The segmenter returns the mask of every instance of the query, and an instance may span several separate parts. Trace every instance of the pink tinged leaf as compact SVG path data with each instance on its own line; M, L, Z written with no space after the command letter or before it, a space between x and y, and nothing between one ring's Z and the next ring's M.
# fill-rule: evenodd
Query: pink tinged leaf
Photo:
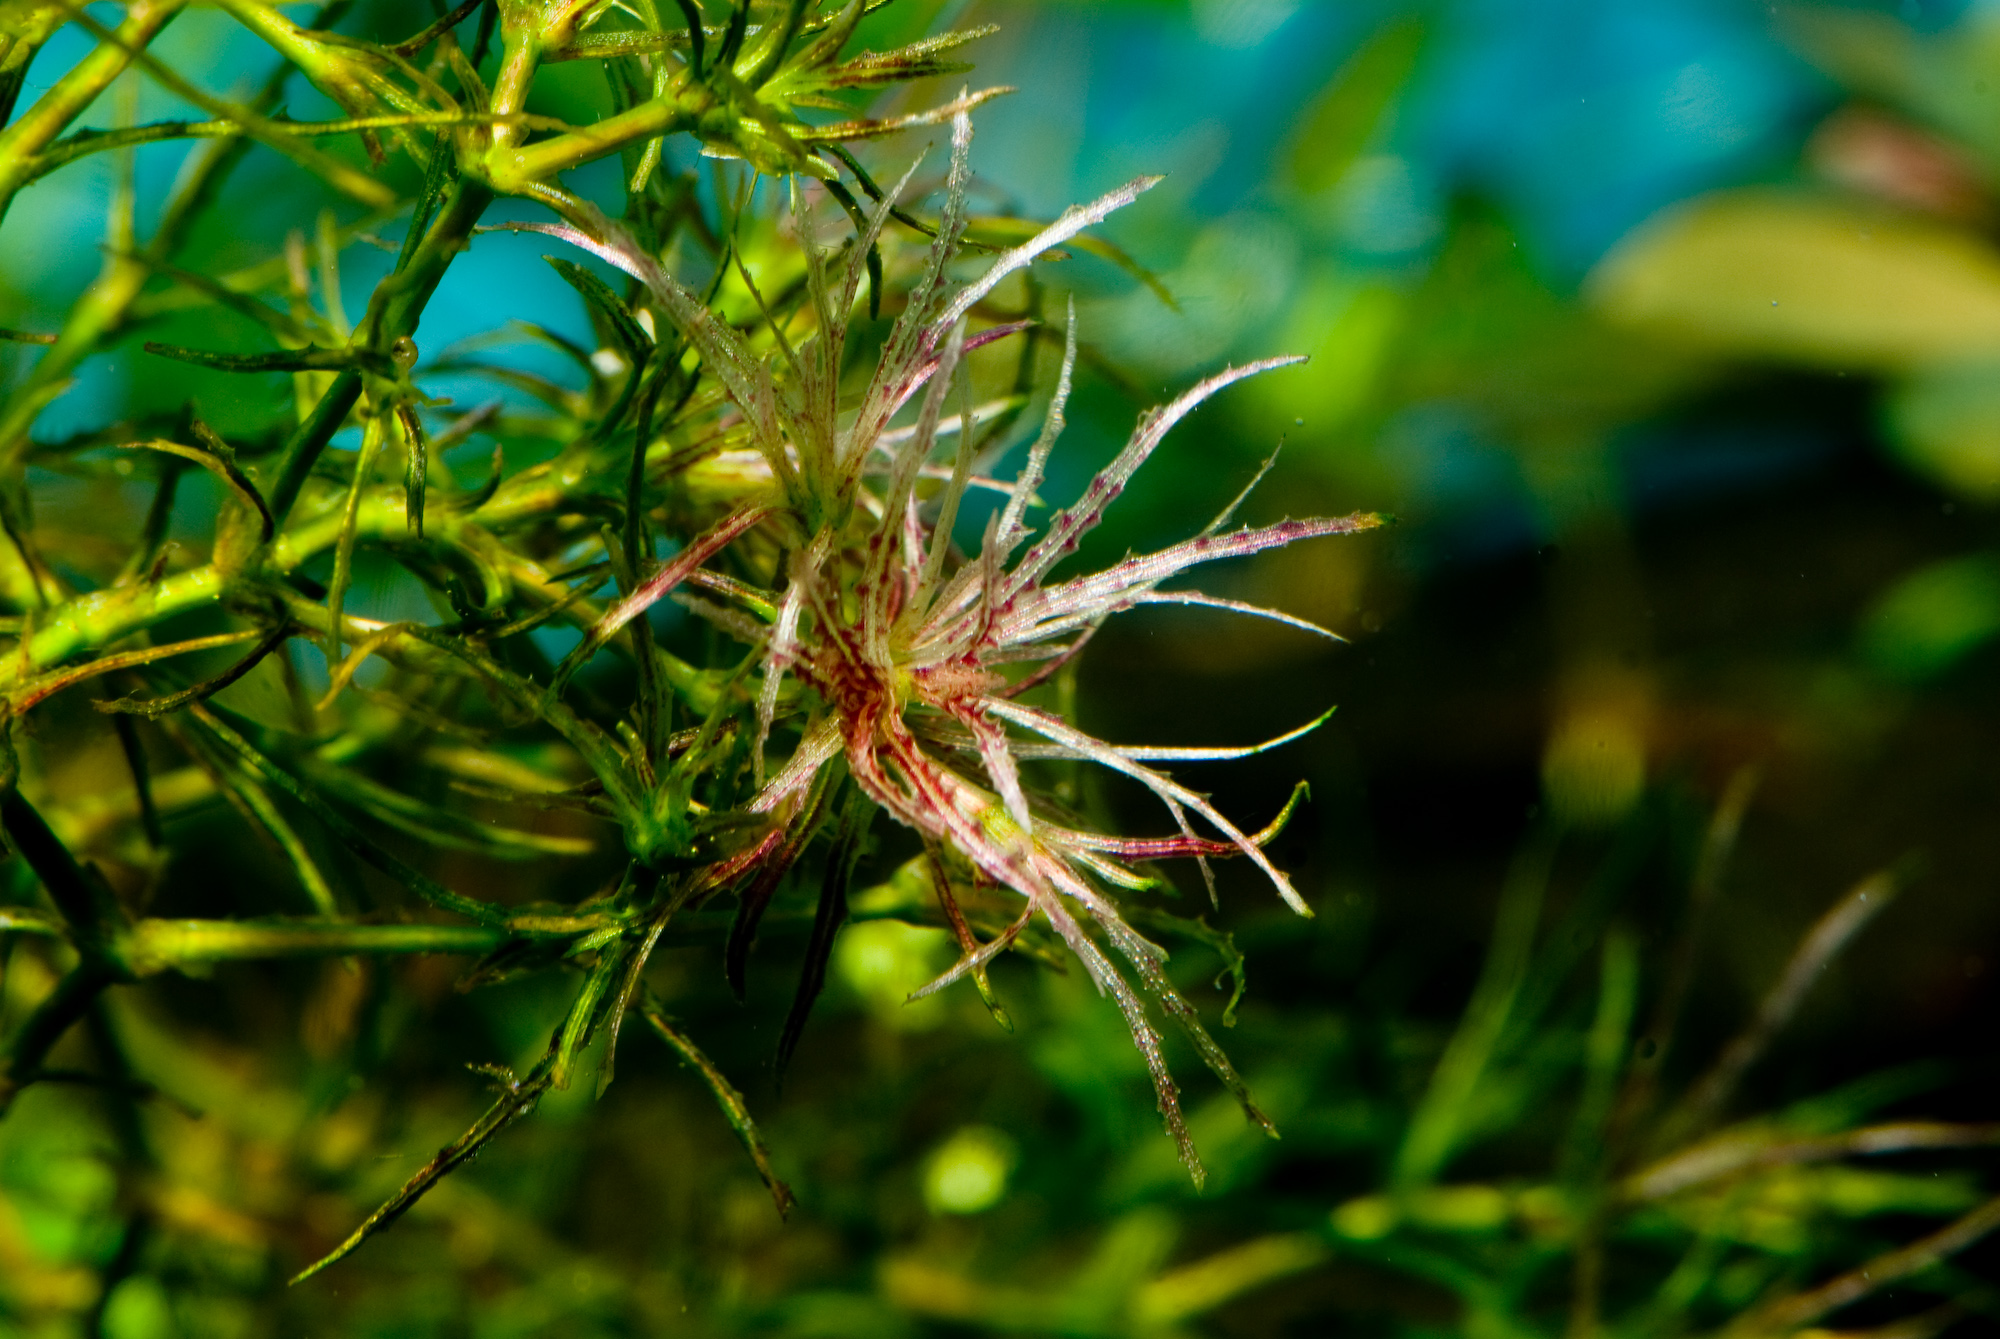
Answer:
M1235 843L1202 838L1119 838L1058 827L1044 823L1038 831L1045 843L1062 848L1067 853L1075 851L1102 851L1130 861L1197 856L1227 856L1239 853ZM1300 782L1278 815L1264 828L1250 836L1250 841L1259 848L1265 847L1279 835L1308 791L1306 783Z
M593 220L596 237L568 224L520 222L498 225L508 230L536 232L553 236L587 251L645 283L664 313L701 356L705 368L714 371L751 426L759 449L788 490L796 488L796 475L783 450L777 422L780 398L767 368L705 304L664 270L621 225L598 214Z
M1275 1125L1255 1103L1247 1086L1219 1044L1209 1034L1192 1005L1180 995L1162 969L1165 953L1156 945L1142 937L1111 910L1109 915L1093 909L1093 914L1114 945L1133 963L1145 988L1153 994L1169 1017L1180 1027L1210 1070L1236 1099L1248 1119L1274 1140L1280 1136Z
M1011 946L1026 929L1039 907L1037 902L1031 900L1018 918L993 940L961 958L943 974L907 995L907 1002L913 1002L930 996L983 968L994 958Z
M790 666L798 644L798 628L806 596L815 589L831 543L830 537L822 531L805 550L794 558L790 579L767 644L762 687L758 697L756 730L752 748L753 774L761 784L764 773L764 749L775 719L777 698L785 670Z
M1205 1173L1181 1113L1176 1087L1164 1059L1160 1035L1150 1022L1142 1001L1073 917L1059 904L1051 903L1045 909L1048 919L1073 952L1082 962L1101 992L1110 994L1123 1014L1152 1079L1161 1116L1198 1191L1205 1184Z
M875 449L895 434L884 427L917 391L927 386L939 366L935 349L919 349L892 377L880 371L865 396L843 452L842 485L849 488L867 469ZM991 326L966 336L965 352L973 352L1031 328L1036 322L1024 319ZM884 366L894 351L884 354Z
M1044 476L1047 461L1066 424L1065 413L1077 350L1075 300L1072 294L1068 299L1064 352L1057 385L1046 414L1042 431L1033 445L1016 481L1014 491L1002 514L995 538L998 559L1004 561L1028 532L1023 522L1026 510Z
M750 846L706 868L702 876L702 887L712 890L723 886L766 862L783 843L785 832L781 829L768 833Z
M1180 807L1195 811L1222 833L1270 879L1282 898L1301 916L1313 914L1282 872L1277 869L1251 839L1215 809L1206 799L1163 775L1121 756L1117 751L1048 714L995 697L985 697L981 703L990 712L1056 742L1076 749L1086 758L1135 779L1158 796L1186 831Z
M883 416L885 421L904 405L915 392L925 386L936 372L939 358L935 355L928 355L913 366L907 379L899 384L890 403L889 413ZM968 334L965 345L965 352L973 352L1030 329L1036 324L1033 320L1023 319L1001 323Z
M769 505L752 505L741 508L716 523L667 562L659 571L610 608L557 669L553 681L557 690L609 639L683 581L705 561L774 511Z
M960 248L966 220L966 193L970 178L969 153L972 136L971 118L961 113L954 118L951 163L946 185L946 204L921 277L910 293L903 313L895 320L855 421L845 467L851 475L857 475L875 440L904 401L921 383L918 367L936 355L938 342L955 321L933 326L932 314L945 280L945 270Z
M1099 522L1105 509L1173 427L1208 398L1228 386L1261 372L1305 361L1298 357L1279 357L1230 368L1197 384L1168 404L1143 414L1127 446L1088 486L1080 500L1055 518L1042 540L1037 543L1017 567L1009 591L1020 592L1035 584L1059 559L1074 549L1082 536Z
M1264 527L1246 528L1227 535L1200 536L1148 555L1128 559L1102 571L1044 589L1034 601L1025 603L1008 630L1010 641L1016 626L1025 634L1030 624L1056 616L1092 614L1103 611L1108 603L1147 593L1155 584L1199 564L1249 555L1312 538L1363 532L1383 524L1381 516L1358 512L1344 517L1288 520Z
M988 877L1030 898L1046 895L1047 882L1032 860L1032 846L1023 839L1006 845L991 832L983 817L990 811L998 814L989 797L925 755L899 717L885 714L876 725L848 731L849 768L866 791L901 822L940 841L948 841ZM877 728L906 787L901 789L890 783L874 754Z
M1027 676L1004 690L1003 695L1010 698L1017 697L1047 681L1074 659L1096 634L1103 620L1099 620L1086 626L1077 638L1062 648L1056 656Z
M1100 852L1111 854L1122 860L1140 861L1201 856L1228 857L1240 853L1234 843L1224 840L1198 837L1114 838L1067 829L1057 830L1044 825L1041 834L1048 843L1064 850L1065 854L1080 858L1086 854Z
M951 103L919 112L885 119L857 119L793 131L794 138L806 145L850 141L880 137L905 129L938 124L949 116L963 119L970 110L991 99L1016 91L1012 86L996 86L973 93L963 93Z
M1255 745L1218 747L1143 746L1113 745L1095 741L1096 749L1087 752L1065 745L1048 745L1010 744L1015 756L1025 759L1079 760L1096 758L1098 748L1130 761L1141 762L1174 761L1231 761L1258 755L1300 738L1316 730L1335 713L1330 709L1315 720L1279 736Z
M983 276L961 291L939 317L935 328L941 330L961 317L1010 275L1029 264L1040 255L1099 222L1163 180L1161 175L1137 178L1085 205L1069 207L1058 219L1026 242L1001 255Z
M863 581L879 591L888 587L893 552L889 517L898 519L904 532L901 548L910 550L912 538L921 554L922 533L920 523L914 521L913 491L918 471L932 450L953 373L964 350L965 329L962 323L954 327L939 359L939 375L933 379L922 405L913 436L899 448L883 497L885 522L874 539ZM888 634L879 599L864 610L864 633L871 647ZM914 563L922 561L905 553L902 560L905 578L915 579ZM913 523L917 526L913 537L908 531Z
M749 806L753 812L766 813L805 790L822 767L840 752L842 740L837 718L828 715L813 724L805 733L791 758L762 788Z
M1010 743L1002 727L982 713L970 710L960 715L961 721L971 730L982 761L1011 818L1032 841L1034 824L1020 779L1018 767L1010 750Z

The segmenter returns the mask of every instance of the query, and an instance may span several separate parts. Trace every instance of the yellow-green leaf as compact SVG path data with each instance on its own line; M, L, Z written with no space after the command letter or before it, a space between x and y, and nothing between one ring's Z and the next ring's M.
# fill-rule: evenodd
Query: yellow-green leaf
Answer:
M2000 253L1970 232L1823 198L1758 190L1712 195L1644 226L1611 254L1590 278L1588 293L1602 312L1619 323L1679 338L1718 353L1843 368L1896 369L2000 350Z

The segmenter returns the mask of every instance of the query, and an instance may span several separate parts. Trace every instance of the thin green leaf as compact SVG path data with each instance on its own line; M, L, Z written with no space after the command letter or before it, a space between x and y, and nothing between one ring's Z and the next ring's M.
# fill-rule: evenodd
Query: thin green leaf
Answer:
M485 925L504 924L508 915L503 909L453 892L370 839L316 793L278 765L199 702L190 708L191 715L226 751L310 811L334 837L369 864L398 881L429 904Z
M835 940L848 915L848 893L855 867L878 806L858 786L850 790L828 858L812 930L795 995L780 1036L776 1058L776 1072L781 1079L802 1035L813 1005L822 989Z
M353 1253L368 1239L391 1225L441 1180L473 1157L506 1127L532 1111L550 1086L555 1054L553 1047L522 1081L503 1080L499 1097L464 1135L438 1151L434 1157L332 1251L292 1277L287 1284L295 1286Z
M175 656L241 643L257 636L255 629L211 636L106 655L80 665L63 668L28 681L8 691L3 700L16 715L78 683L112 672L133 668ZM99 703L99 710L121 710L107 704Z
M773 1198L781 1217L787 1217L796 1200L791 1188L775 1173L768 1149L741 1093L712 1061L671 1021L657 997L647 990L642 992L641 1015L666 1044L700 1075L752 1160Z
M158 452L194 462L218 477L244 505L258 517L261 543L268 543L274 536L276 523L272 511L255 485L236 463L234 452L219 438L197 421L193 424L196 435L203 439L204 445L198 448L158 439L121 443L121 449L142 449Z
M254 649L219 675L173 694L149 699L130 697L97 701L92 704L99 712L121 716L136 715L157 719L209 698L239 680L298 631L286 622L269 631ZM214 645L238 642L256 634L245 632L202 640ZM196 649L183 642L183 649Z
M399 402L396 407L396 415L404 436L406 451L404 481L406 524L411 532L421 540L424 533L424 518L430 445L414 406L406 402Z
M636 321L623 301L597 276L572 260L545 254L543 259L573 288L582 296L591 310L601 317L620 346L635 374L651 354L655 342Z
M188 348L148 340L142 347L149 353L220 370L257 373L338 370L361 368L383 375L393 375L395 368L386 356L362 348L309 346L299 349L247 354L237 354Z

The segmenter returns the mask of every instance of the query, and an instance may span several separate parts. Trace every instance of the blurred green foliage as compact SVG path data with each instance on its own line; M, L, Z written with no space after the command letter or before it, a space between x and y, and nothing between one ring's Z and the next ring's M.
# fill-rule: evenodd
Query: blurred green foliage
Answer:
M0 1124L0 1334L211 1335L1976 1335L1996 1329L1993 1055L1995 636L2000 630L1999 11L1817 4L1739 15L1681 0L1621 6L1201 2L953 7L952 26L1001 25L969 58L1021 92L980 112L990 241L1141 170L1170 180L1042 282L1079 297L1081 458L1048 487L1066 501L1160 391L1236 358L1310 352L1309 372L1255 382L1209 411L1092 541L1103 558L1181 533L1287 439L1252 520L1369 506L1404 518L1386 538L1247 560L1215 590L1317 620L1355 641L1324 653L1285 630L1158 611L1100 637L1066 692L1102 737L1206 744L1265 737L1340 701L1327 730L1266 760L1185 769L1230 812L1274 811L1299 773L1315 799L1272 849L1319 915L1298 923L1228 868L1211 938L1175 940L1173 980L1214 1021L1240 949L1250 985L1224 1041L1283 1139L1267 1141L1214 1086L1190 1085L1187 1118L1210 1174L1197 1194L1160 1133L1144 1066L1116 1014L1057 953L1003 955L992 971L1015 1028L1003 1034L968 986L904 1002L958 955L945 927L908 923L894 836L872 849L805 1041L779 1089L772 1060L813 915L814 888L780 888L740 1006L718 966L726 917L656 955L648 983L744 1096L798 1207L784 1222L696 1068L635 1027L611 1088L556 1091L382 1237L325 1275L284 1287L491 1103L484 1064L528 1072L566 1008L560 984L531 976L460 994L463 957L229 964L108 994ZM477 488L497 442L511 471L540 462L599 398L603 331L517 240L491 234L500 262L440 296L419 336L433 385L484 362L525 390L443 461L446 486ZM306 392L139 356L137 340L263 349L262 333L151 286L138 302L147 326L44 385L16 349L10 405L51 445L198 402L226 437ZM258 149L227 221L195 236L184 268L337 293L388 223ZM197 766L152 780L178 858L151 876L157 915L241 915L299 887L294 861L255 839ZM89 279L112 174L96 158L23 190L0 232L0 323L49 333ZM39 705L20 744L72 848L143 865L127 764L84 702ZM124 553L147 499L118 472L39 493L32 522L57 562L85 568ZM16 858L0 910L10 1031L55 987L34 879ZM439 874L507 900L578 900L546 848L500 864L485 843ZM220 90L270 59L196 10L154 48ZM598 61L557 64L529 110L582 125L610 106ZM1153 830L1137 796L1052 765L1042 779L1069 805L1125 831ZM353 600L371 618L430 617L392 570L356 561ZM237 716L283 728L293 689L267 670L219 698ZM172 536L204 544L225 483L187 471ZM902 2L868 21L877 50L940 28L939 8ZM567 765L558 751L522 749L485 785L518 789ZM571 815L507 813L542 847L589 840ZM359 7L342 28L392 37L415 25L396 6ZM85 121L164 114L145 89L108 94ZM537 323L511 344L456 344L511 317ZM909 136L868 152L878 180L908 164ZM484 824L496 815L439 786L423 798ZM91 46L74 25L43 56L58 70ZM312 835L336 879L372 887L353 861ZM885 259L906 274L923 240L905 233ZM1178 913L1202 912L1199 881L1178 876ZM1171 305L1104 257L1147 267ZM284 229L327 217L283 259ZM957 76L895 108L948 100ZM657 172L705 174L684 149Z

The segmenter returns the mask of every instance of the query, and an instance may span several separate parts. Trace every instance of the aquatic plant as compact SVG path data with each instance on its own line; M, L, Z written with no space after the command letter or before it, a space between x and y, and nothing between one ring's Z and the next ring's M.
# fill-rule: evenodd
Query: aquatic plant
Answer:
M969 216L971 111L991 89L890 118L808 119L859 91L947 73L965 31L875 54L843 55L870 4L737 3L712 27L690 0L670 25L650 1L472 0L401 42L371 42L333 32L337 4L303 27L256 0L220 5L284 62L251 98L212 95L148 48L182 6L133 3L115 28L65 3L14 5L26 54L66 19L88 29L97 46L0 133L0 208L52 171L106 151L125 162L99 277L57 331L11 335L46 347L16 376L0 425L6 528L0 572L13 643L0 657L9 739L86 684L130 771L132 801L93 821L59 767L7 760L0 812L9 842L47 898L0 909L0 929L35 936L56 980L8 1036L0 1105L38 1081L117 1082L51 1065L54 1050L109 989L225 961L425 953L475 955L464 989L534 972L576 983L542 1056L522 1074L495 1067L492 1107L301 1278L342 1258L594 1061L597 1091L610 1084L620 1025L634 1012L705 1075L783 1209L789 1202L737 1091L674 1024L645 974L657 946L708 933L711 903L733 904L722 965L738 991L762 916L786 878L819 881L805 967L778 1047L780 1066L800 1041L876 814L914 830L935 910L914 901L889 913L945 920L962 955L932 990L968 977L1004 1024L986 965L1032 932L1060 941L1123 1013L1190 1174L1202 1178L1146 998L1178 1026L1255 1122L1270 1124L1118 899L1154 883L1147 861L1244 856L1303 914L1307 905L1262 851L1291 810L1249 833L1153 763L1246 756L1263 748L1136 747L1097 740L1036 699L1112 613L1151 603L1195 604L1324 631L1278 612L1163 585L1195 565L1373 527L1367 514L1230 529L1235 502L1185 542L1080 576L1062 566L1171 429L1211 395L1284 359L1226 369L1151 412L1076 501L1034 522L1079 348L1073 310L1041 428L1011 483L985 474L1030 395L1043 327L1002 289L1063 243L1121 256L1082 234L1153 184L1142 178L1039 227ZM555 219L499 224L556 237L631 276L623 292L573 257L548 258L589 308L600 347L583 349L537 327L589 380L581 394L458 349L426 363L418 347L425 305L502 196L544 205ZM145 355L292 385L279 416L223 435L194 408L50 442L30 430L85 358L173 312L194 344L146 340ZM253 916L150 918L145 901L165 862L221 855L179 850L165 818L218 794L283 851L296 877ZM179 262L252 144L273 149L367 212L300 222L276 254L231 272L201 273ZM1103 835L1039 794L1021 764L1039 758L1093 763L1134 780L1163 802L1175 828L1164 838ZM32 520L44 478L153 482L134 540L49 531ZM450 876L444 855L567 860L596 879L609 827L623 852L594 894L526 904ZM915 171L882 190L843 145L940 123L952 127L950 164L935 222L904 206ZM582 127L528 110L540 71L571 59L604 62L614 109ZM206 117L63 133L118 78L147 78ZM140 145L197 138L149 239L139 239L129 160ZM402 217L405 234L356 322L341 304L341 254ZM356 573L384 558L430 603L431 618L362 616ZM167 536L190 466L215 480L208 552L196 559ZM663 142L679 135L747 168L736 192L665 170ZM1006 338L1029 343L1010 395L975 405L969 356ZM433 376L473 372L542 402L538 419L505 395L467 412L425 390ZM559 174L619 155L626 208L614 221ZM671 600L716 630L693 660L664 644L654 618ZM278 110L295 70L346 114L313 123ZM978 544L959 549L964 499L975 486L1000 494ZM501 443L482 483L444 454L484 431ZM258 714L231 690L259 675L290 705ZM252 326L268 349L222 348L225 313ZM345 863L351 856L401 890L389 905ZM1152 912L1148 923L1214 940L1201 923ZM990 257L969 282L952 275L971 251ZM551 832L536 808L576 820Z

